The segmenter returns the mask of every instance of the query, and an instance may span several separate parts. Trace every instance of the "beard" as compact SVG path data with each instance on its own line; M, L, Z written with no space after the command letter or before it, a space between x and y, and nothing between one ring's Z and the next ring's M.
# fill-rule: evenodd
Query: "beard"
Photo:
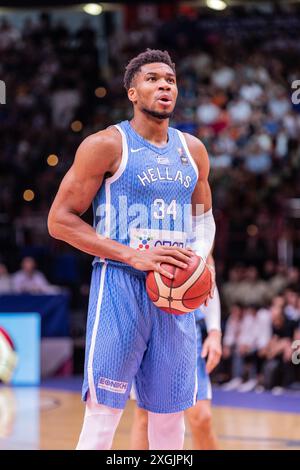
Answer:
M160 112L154 111L150 109L144 108L142 108L142 111L147 114L153 117L161 120L165 119L169 119L172 115L173 111L171 112Z

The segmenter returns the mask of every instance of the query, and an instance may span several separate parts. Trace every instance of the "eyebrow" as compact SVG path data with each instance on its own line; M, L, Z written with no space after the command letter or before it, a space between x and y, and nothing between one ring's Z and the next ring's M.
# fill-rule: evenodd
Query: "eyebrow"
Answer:
M159 73L157 72L146 72L145 75L159 75ZM166 76L175 77L175 74L170 72L165 73Z

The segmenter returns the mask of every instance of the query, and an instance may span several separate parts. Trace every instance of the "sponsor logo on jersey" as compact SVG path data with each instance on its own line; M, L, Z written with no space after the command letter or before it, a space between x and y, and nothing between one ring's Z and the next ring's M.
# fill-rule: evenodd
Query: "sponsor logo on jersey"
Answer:
M154 237L150 236L149 232L145 230L143 231L139 230L141 229L136 229L135 235L135 239L138 244L138 246L136 249L140 251L149 250L151 246L151 241L152 243L153 238Z
M127 382L123 382L117 381L102 377L100 377L98 384L98 388L104 389L112 392L117 393L124 394L126 391L128 387L128 383Z
M142 147L135 149L131 148L131 152L134 153L142 150L146 147Z
M181 147L177 149L180 157L181 163L181 164L185 166L189 165L189 159L182 148L183 147Z
M184 155L180 156L180 157L182 165L189 165L189 160L187 156Z
M168 157L158 156L157 157L157 163L160 164L165 165L170 164L170 162Z
M186 245L187 233L183 232L175 231L164 230L132 228L130 230L130 247L131 247L139 251L149 250L149 249L162 246L174 246L184 248Z

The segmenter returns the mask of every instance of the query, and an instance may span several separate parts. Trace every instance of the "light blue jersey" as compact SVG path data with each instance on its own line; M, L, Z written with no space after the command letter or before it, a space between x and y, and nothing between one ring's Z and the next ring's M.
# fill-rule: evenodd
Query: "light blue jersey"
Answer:
M123 408L129 395L133 379L135 376L138 405L152 412L171 413L186 409L195 403L197 395L197 375L196 371L197 353L196 330L194 312L178 316L166 313L155 306L148 297L145 286L146 273L119 262L95 258L91 284L87 325L85 368L83 400L89 390L92 401L118 408ZM190 154L183 134L172 128L168 128L168 143L163 147L154 146L137 133L127 120L116 126L122 137L122 160L119 168L114 175L105 179L93 202L94 226L98 233L140 251L146 251L157 246L186 246L190 229L191 199L198 177L197 167Z
M93 201L94 223L97 232L109 238L142 251L161 245L171 245L184 247L189 237L191 214L191 199L198 177L198 169L188 150L183 134L175 129L169 127L168 134L168 143L163 147L158 147L147 141L135 131L128 121L123 121L117 127L122 134L123 152L121 164L117 172L111 177L106 179ZM116 261L107 261L115 265ZM99 261L96 257L95 262Z

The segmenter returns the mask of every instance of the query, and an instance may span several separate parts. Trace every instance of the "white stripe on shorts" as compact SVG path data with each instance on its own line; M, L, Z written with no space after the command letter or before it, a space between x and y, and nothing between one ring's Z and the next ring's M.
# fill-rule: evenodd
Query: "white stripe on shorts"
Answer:
M94 380L93 373L93 362L95 346L100 316L100 312L102 301L103 296L104 284L106 269L106 264L103 264L101 268L100 281L99 291L95 318L92 335L91 343L89 352L88 363L88 380L89 386L90 396L92 403L98 403L97 398Z

